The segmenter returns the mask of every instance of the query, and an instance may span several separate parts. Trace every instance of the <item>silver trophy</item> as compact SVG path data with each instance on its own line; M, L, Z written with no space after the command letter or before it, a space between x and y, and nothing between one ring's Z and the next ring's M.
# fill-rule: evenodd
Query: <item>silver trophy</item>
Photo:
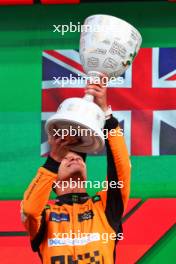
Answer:
M109 15L94 15L87 18L82 26L82 31L80 39L80 59L85 72L89 78L90 82L93 82L105 75L109 81L112 77L116 78L124 73L131 64L138 52L139 51L142 40L140 33L130 24L123 20ZM63 101L54 115L47 120L45 127L47 133L53 134L53 128L64 129L68 129L72 128L78 132L76 135L81 137L81 142L71 148L71 150L88 153L97 153L103 149L104 145L104 138L103 129L105 122L105 115L101 108L94 103L93 102L94 98L90 95L87 95L82 98L70 98ZM82 129L84 133L80 133Z

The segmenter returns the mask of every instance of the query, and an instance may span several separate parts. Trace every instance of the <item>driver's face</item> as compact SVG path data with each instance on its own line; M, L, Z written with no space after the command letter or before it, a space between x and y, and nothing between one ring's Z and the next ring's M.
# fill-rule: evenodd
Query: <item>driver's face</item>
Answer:
M84 180L86 180L86 165L82 157L77 154L77 153L69 151L64 157L63 156L58 172L58 177L60 181L64 180L71 177L73 175L77 175Z

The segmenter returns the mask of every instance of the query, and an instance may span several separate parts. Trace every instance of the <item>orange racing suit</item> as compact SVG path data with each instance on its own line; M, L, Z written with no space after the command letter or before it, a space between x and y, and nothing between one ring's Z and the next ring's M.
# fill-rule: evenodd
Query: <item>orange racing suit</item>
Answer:
M35 177L24 194L24 198L21 204L22 218L24 225L30 236L31 244L33 251L37 251L43 264L107 264L111 264L115 263L115 249L117 241L123 237L121 222L122 215L126 207L129 196L130 186L130 162L125 142L123 136L119 136L118 130L119 126L117 119L112 116L106 123L105 128L108 129L108 139L106 140L107 160L107 179L109 183L114 182L113 186L120 181L123 183L123 188L110 188L97 192L95 196L91 197L86 193L71 193L62 195L57 197L55 204L46 205L48 201L54 180L55 182L58 178L57 171L60 164L50 157L48 157L44 165L40 167ZM111 135L112 128L118 133ZM63 234L70 234L71 236L63 237ZM97 172L97 180L98 178L98 170Z

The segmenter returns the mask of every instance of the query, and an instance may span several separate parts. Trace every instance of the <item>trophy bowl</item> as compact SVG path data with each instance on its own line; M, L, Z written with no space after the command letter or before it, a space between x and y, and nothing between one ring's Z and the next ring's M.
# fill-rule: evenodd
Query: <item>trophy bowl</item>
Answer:
M138 52L141 45L142 39L140 34L137 29L127 22L123 20L113 16L100 14L87 17L84 23L80 39L80 57L82 65L84 69L88 76L97 76L101 73L105 74L109 78L113 77L117 77L123 74L131 64Z
M48 133L52 136L57 135L63 139L70 135L70 136L75 137L75 136L81 139L80 143L70 147L71 150L80 152L91 153L98 153L103 149L104 145L104 135L103 131L104 123L105 118L104 113L96 104L90 101L80 98L70 98L63 101L58 108L57 112L48 119L45 125L45 129L47 133Z

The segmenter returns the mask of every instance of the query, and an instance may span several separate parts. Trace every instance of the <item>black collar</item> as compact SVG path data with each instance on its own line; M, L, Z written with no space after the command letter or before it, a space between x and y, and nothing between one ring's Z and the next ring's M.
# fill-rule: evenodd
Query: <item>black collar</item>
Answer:
M89 198L90 200L90 196L85 192L86 193L70 193L58 196L57 195L56 202L55 204L60 205L64 204L68 204L72 205L74 203L82 204L88 200Z

